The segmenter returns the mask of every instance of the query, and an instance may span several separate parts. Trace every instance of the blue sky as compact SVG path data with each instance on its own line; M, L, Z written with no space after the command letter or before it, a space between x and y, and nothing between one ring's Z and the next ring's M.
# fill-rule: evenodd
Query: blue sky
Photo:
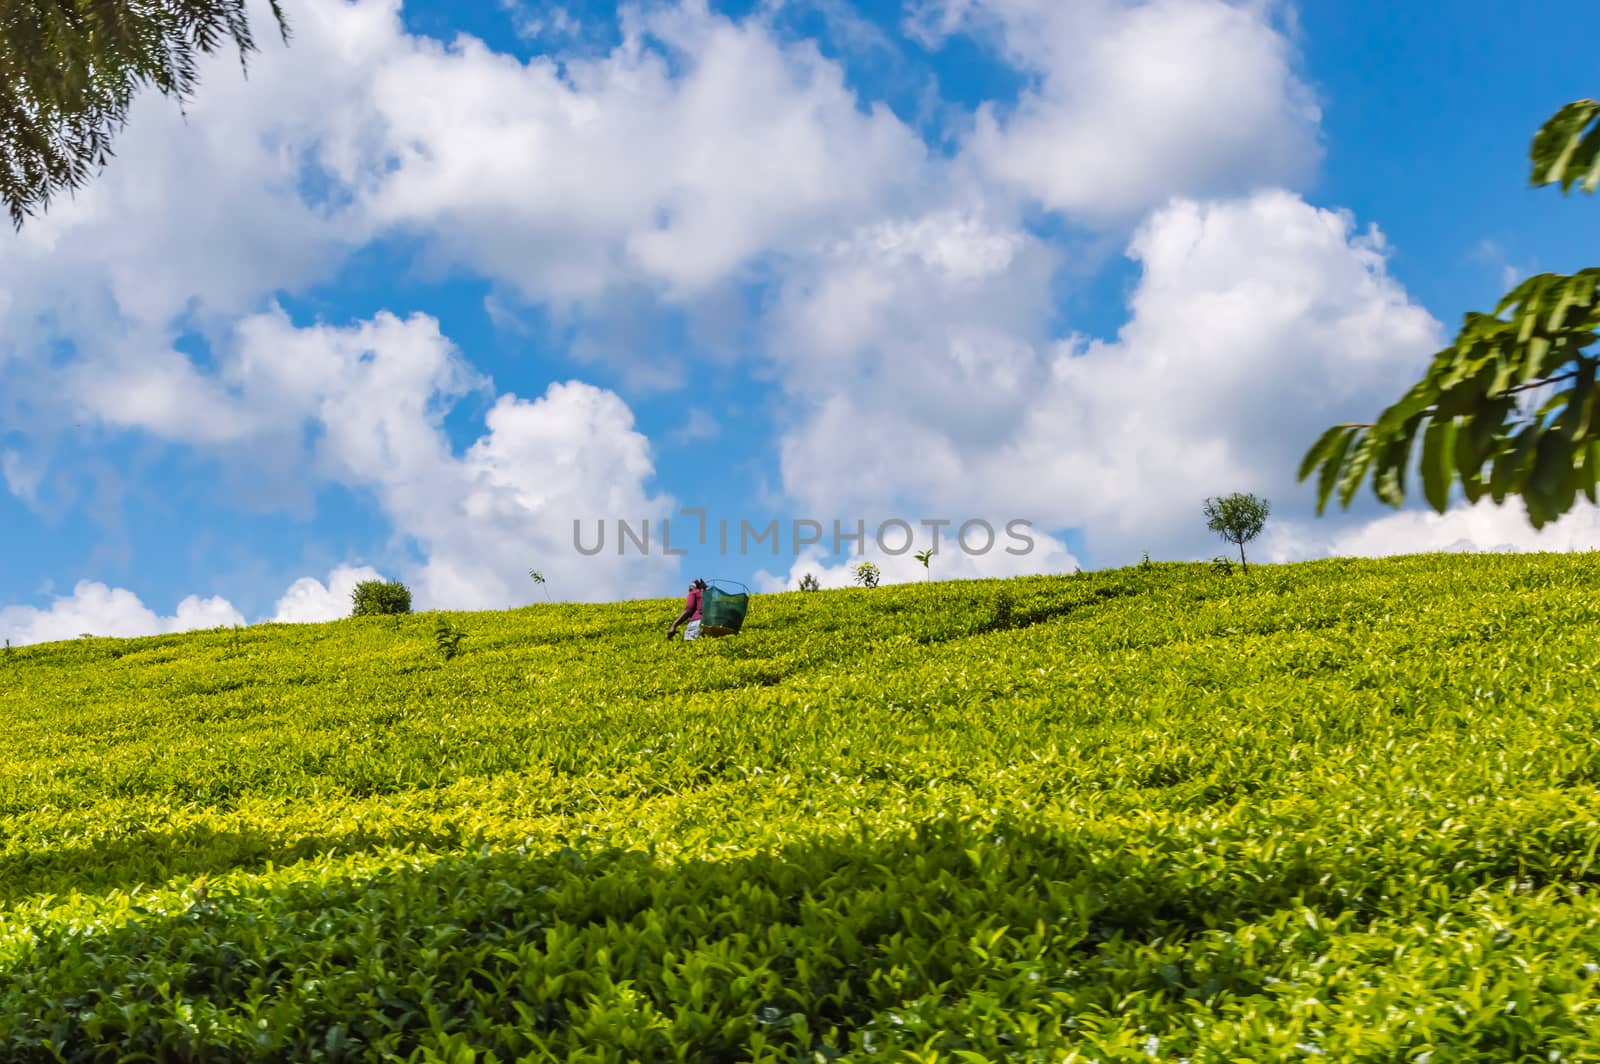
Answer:
M186 119L160 97L140 99L111 166L90 187L0 240L1 633L13 642L339 615L354 579L379 574L410 583L422 608L494 608L541 598L526 569L542 569L556 598L605 599L669 593L697 574L776 591L810 571L838 585L857 558L794 545L795 520L868 526L866 552L893 580L921 577L921 566L870 542L881 521L950 521L1031 521L1031 552L940 550L934 573L954 577L1061 571L1218 553L1198 514L1204 496L1249 489L1272 499L1274 517L1256 550L1268 560L1435 549L1574 549L1600 545L1600 520L1584 509L1536 536L1515 507L1389 512L1367 502L1317 519L1292 471L1315 432L1339 419L1368 417L1412 380L1467 309L1486 309L1516 277L1592 264L1600 214L1593 203L1527 187L1528 138L1556 106L1597 91L1584 43L1600 26L1592 6L1553 2L1511 24L1502 5L1292 5L1264 0L961 0L517 5L295 0L290 48L268 39L245 80L230 60L210 64ZM781 553L737 550L739 522L774 522ZM616 554L616 521L651 521L653 551ZM572 521L608 527L608 550L590 558L573 548ZM702 548L683 507L705 509L714 531ZM662 518L687 556L660 554ZM733 525L733 550L717 549L716 521Z

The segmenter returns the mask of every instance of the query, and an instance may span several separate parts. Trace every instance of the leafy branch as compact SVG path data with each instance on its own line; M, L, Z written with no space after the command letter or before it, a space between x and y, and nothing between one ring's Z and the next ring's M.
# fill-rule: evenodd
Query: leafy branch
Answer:
M228 41L237 47L242 68L256 45L245 0L0 0L0 198L15 228L47 205L55 194L82 187L111 157L113 135L123 127L136 92L149 85L182 104L197 87L199 57L220 51ZM266 0L282 40L289 40L289 27L279 0Z
M1600 101L1584 99L1568 104L1551 117L1535 136L1530 151L1532 166L1531 185L1538 186L1559 183L1564 194L1575 184L1590 195L1600 189Z
M1420 436L1418 469L1426 502L1439 513L1448 507L1452 486L1458 482L1470 503L1488 495L1497 505L1513 494L1523 498L1533 527L1540 528L1571 509L1579 493L1596 503L1600 471L1600 396L1595 387L1600 354L1592 349L1600 338L1600 266L1569 275L1546 273L1526 279L1505 296L1491 314L1469 313L1451 345L1436 353L1424 378L1370 423L1345 422L1325 430L1304 457L1298 480L1317 476L1317 512L1322 513L1333 495L1347 508L1369 476L1376 498L1398 508L1406 496L1406 475ZM1559 110L1535 136L1530 150L1532 186L1559 184L1565 194L1575 185L1588 194L1600 189L1600 102L1582 99ZM1521 395L1550 387L1557 391L1531 411L1518 404Z

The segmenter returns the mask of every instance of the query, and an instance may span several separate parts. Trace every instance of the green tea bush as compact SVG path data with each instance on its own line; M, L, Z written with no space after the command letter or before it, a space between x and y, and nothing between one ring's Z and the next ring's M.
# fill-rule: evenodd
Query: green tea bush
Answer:
M992 628L1001 629L1011 627L1015 620L1016 605L1015 596L1009 586L1002 584L996 589L993 597L990 624Z
M367 580L357 584L352 591L353 617L410 614L412 607L410 588L400 582L394 581Z
M910 584L757 599L739 640L705 640L692 658L658 644L676 599L471 615L471 653L442 661L436 616L13 647L0 693L0 1060L9 1061L1153 1061L1582 1061L1600 1057L1600 751L1592 738L1600 688L1600 555L1423 557L1260 567L1249 582L1218 581L1204 562L1062 576ZM993 626L1004 592L1012 623Z

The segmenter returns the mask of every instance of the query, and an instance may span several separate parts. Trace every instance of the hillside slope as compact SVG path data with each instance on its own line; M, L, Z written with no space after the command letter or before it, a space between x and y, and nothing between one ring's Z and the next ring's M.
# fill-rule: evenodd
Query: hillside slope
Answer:
M677 603L650 602L447 615L467 634L454 661L435 651L432 615L17 648L0 663L0 1060L414 1061L613 1060L1414 1060L1600 1060L1600 796L1599 556L1568 555L1329 561L1219 575L1200 565L1160 565L1093 574L756 597L743 635L685 645L663 639Z

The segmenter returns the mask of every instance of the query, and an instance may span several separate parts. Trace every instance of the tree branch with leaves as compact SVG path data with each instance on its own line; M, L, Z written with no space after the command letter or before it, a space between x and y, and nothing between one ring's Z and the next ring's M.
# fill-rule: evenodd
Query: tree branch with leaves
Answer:
M1372 423L1344 423L1327 429L1303 458L1298 479L1317 476L1317 513L1322 513L1333 495L1346 508L1369 477L1377 499L1396 508L1405 500L1407 472L1420 439L1419 472L1425 498L1436 512L1445 512L1455 483L1474 504L1487 494L1497 505L1514 494L1524 500L1532 526L1540 528L1570 510L1580 493L1595 503L1600 482L1600 399L1595 386L1600 357L1600 266L1569 275L1546 273L1528 278L1506 295L1491 314L1469 313L1453 342L1435 355L1426 375ZM1600 186L1600 101L1580 100L1561 109L1539 130L1530 147L1532 187L1558 184L1565 195L1575 186L1592 195Z
M198 85L198 59L233 43L244 68L248 54L257 50L248 15L248 0L0 0L0 199L16 228L47 205L54 195L81 187L108 163L114 134L122 130L136 92L149 85L183 104ZM279 0L267 0L281 37L287 43L290 31Z

